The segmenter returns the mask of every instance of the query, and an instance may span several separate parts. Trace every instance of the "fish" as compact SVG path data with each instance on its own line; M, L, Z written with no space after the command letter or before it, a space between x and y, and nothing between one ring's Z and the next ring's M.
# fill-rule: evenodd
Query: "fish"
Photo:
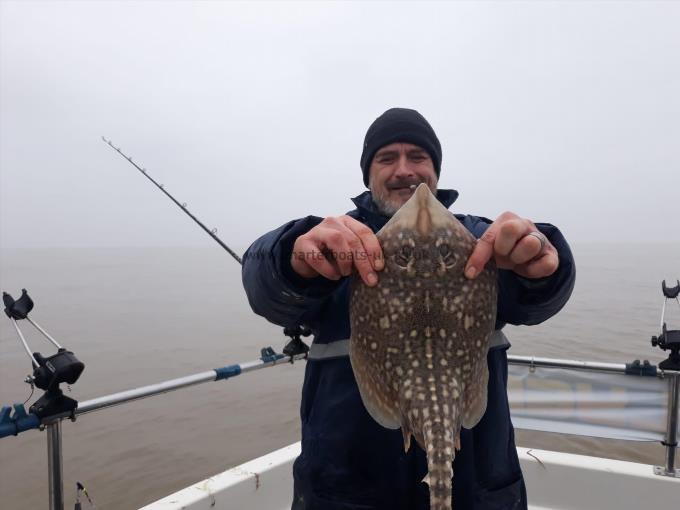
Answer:
M386 429L402 429L405 453L409 451L412 436L426 454L428 472L423 481L428 484L431 510L452 510L453 461L460 446L460 429L474 427L485 413L487 401L488 368L486 358L489 340L495 326L497 294L497 271L491 260L475 280L465 278L464 269L477 241L458 219L437 200L426 184L421 183L406 202L376 235L382 248L384 267L375 286L366 286L358 275L353 275L350 284L350 361L364 406L372 418Z

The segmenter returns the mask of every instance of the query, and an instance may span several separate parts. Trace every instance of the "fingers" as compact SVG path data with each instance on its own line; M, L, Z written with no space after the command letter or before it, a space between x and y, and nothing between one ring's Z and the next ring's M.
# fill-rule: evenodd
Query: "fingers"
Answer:
M510 253L510 260L516 265L524 264L539 256L538 255L542 252L543 245L539 239L534 235L526 235L520 239Z
M499 230L495 244L495 249L496 253L502 256L510 256L516 247L519 241L531 231L531 222L518 218L513 218L499 223Z
M370 285L377 283L377 276L375 273L372 265L360 239L356 236L355 236L349 240L349 251L345 252L352 258L350 262L355 266L363 281Z
M529 278L540 278L552 275L558 268L559 264L559 258L557 253L552 247L546 252L537 258L519 266L515 267L514 271L522 276Z
M311 278L319 275L332 280L338 280L342 275L339 269L329 261L316 241L302 235L295 243L291 260L291 265L296 272L301 276L305 278Z
M484 268L490 259L494 258L498 267L504 267L508 265L501 259L508 256L515 246L519 238L531 231L532 222L519 218L515 213L505 212L498 217L487 229L477 243L466 265L465 276L470 279L475 278Z
M487 262L494 256L494 248L497 232L492 223L478 241L473 251L468 260L465 271L465 276L470 279L475 278L485 267Z
M370 286L376 285L378 281L378 277L376 271L382 270L384 266L384 261L382 255L382 250L378 240L372 230L358 221L348 216L343 216L344 223L355 237L350 242L350 246L352 250L354 265L365 283Z
M358 238L361 244L362 254L368 258L373 268L378 271L384 269L384 262L380 245L376 236L370 228L349 216L344 216L343 222Z
M465 271L465 276L470 279L474 278L479 275L490 259L494 259L498 268L509 269L523 276L530 278L538 278L548 276L555 272L559 264L559 259L555 248L543 237L543 243L537 235L538 231L534 223L529 220L521 218L514 213L506 212L499 216L488 228L478 241L468 260Z
M291 260L291 264L294 270L303 277L309 278L320 275L333 280L349 275L355 267L363 281L370 286L377 284L378 279L376 271L383 269L384 263L380 246L377 237L369 228L349 216L344 216L337 218L326 218L321 223L296 240Z
M352 244L356 244L353 239L346 231L324 228L314 231L314 239L321 248L328 261L337 265L341 276L349 276L352 271Z

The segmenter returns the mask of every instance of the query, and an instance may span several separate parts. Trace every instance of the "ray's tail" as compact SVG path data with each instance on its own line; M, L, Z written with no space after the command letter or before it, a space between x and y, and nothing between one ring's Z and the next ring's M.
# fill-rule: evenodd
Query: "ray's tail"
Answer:
M430 428L425 430L424 438L427 457L428 473L425 479L429 486L430 500L430 510L452 510L452 485L453 469L452 464L455 453L455 445L452 431L448 430L439 423L434 423Z

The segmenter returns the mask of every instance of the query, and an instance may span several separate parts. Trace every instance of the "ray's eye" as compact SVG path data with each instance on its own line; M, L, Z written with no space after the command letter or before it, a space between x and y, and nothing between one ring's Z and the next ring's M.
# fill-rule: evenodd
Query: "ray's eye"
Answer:
M407 267L413 255L413 248L409 245L403 245L399 251L396 256L396 262L399 266L403 267Z
M440 256L442 261L446 267L450 267L454 265L456 261L455 255L453 253L450 246L446 243L441 243L438 248Z

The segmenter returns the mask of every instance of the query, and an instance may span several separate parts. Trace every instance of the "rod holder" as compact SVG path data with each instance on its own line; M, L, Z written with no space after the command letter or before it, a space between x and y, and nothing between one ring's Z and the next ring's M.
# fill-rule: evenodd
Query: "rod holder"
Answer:
M63 473L62 441L61 424L61 418L51 422L46 425L47 434L48 466L49 494L49 510L64 510Z
M677 431L678 427L680 392L680 373L669 374L668 415L666 437L662 443L666 449L666 455L665 466L654 466L654 472L656 475L680 478L680 469L675 467L675 460L678 444L678 436Z

